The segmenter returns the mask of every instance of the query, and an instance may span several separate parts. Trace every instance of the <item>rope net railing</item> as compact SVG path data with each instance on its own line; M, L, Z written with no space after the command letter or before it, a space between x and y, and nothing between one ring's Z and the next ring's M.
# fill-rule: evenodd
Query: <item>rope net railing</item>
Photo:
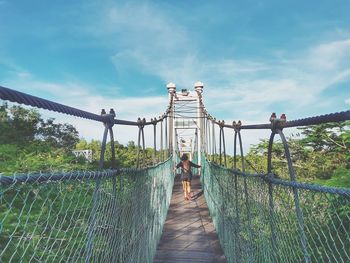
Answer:
M152 262L159 241L169 205L174 180L172 170L173 162L170 158L162 164L145 169L126 169L85 172L7 176L0 176L0 262Z
M280 180L261 174L252 175L229 169L216 165L205 160L203 164L202 175L202 181L205 197L222 247L227 258L228 262L350 262L350 189L325 187L303 183ZM300 206L300 214L298 210L296 206Z

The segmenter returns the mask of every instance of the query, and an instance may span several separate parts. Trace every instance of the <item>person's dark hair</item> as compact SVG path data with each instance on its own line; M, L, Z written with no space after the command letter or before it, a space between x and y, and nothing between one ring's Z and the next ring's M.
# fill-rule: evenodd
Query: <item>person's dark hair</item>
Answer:
M181 158L182 161L188 160L188 158L187 154L183 154Z

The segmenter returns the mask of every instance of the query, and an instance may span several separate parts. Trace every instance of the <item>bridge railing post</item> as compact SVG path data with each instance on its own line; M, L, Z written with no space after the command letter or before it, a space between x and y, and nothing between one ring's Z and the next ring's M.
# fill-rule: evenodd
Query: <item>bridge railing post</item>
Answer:
M223 153L224 161L224 166L227 167L226 151L225 144L224 127L225 122L223 121L219 121L219 126L220 130L219 137L219 150L220 154L219 159L220 157L219 164L222 165L222 155Z
M272 171L272 148L275 134L279 134L283 144L285 156L287 160L289 176L291 181L296 182L296 177L287 141L282 130L286 122L286 118L284 114L281 115L281 118L277 119L275 113L273 113L270 118L272 131L269 142L268 153L268 174L269 178L274 178L274 174ZM295 209L297 220L298 229L300 233L300 238L304 259L306 263L310 262L310 257L308 253L307 246L307 239L305 234L304 225L303 215L300 207L300 203L299 196L297 188L293 187L292 189L294 198ZM273 202L272 191L273 193L272 185L271 181L269 180L270 209L270 213L273 221ZM273 230L273 222L271 227L272 231L272 243L275 252L276 250L276 237L275 230Z
M96 180L96 184L95 189L93 195L93 204L89 219L87 239L86 250L86 255L85 262L92 262L91 258L93 254L93 249L94 233L96 229L96 219L98 207L99 200L101 179L98 177ZM110 114L106 114L104 108L101 113L102 116L106 116L108 117L104 123L105 128L104 130L102 142L101 146L101 150L99 162L99 169L102 170L104 166L105 154L106 149L108 132L110 132L111 145L112 149L112 158L111 163L114 167L115 163L114 140L112 128L114 124L115 113L113 109L111 109ZM113 186L117 185L116 184L114 176Z
M214 162L215 161L216 149L216 145L215 130L215 119L213 119L212 122L212 158L211 158L212 160L210 161Z
M272 181L268 181L269 204L270 224L271 235L271 239L273 255L273 261L276 253L276 233L275 228L274 211L273 190L273 186L271 182ZM268 148L268 157L267 155L268 162L267 175L273 178L272 167L272 150L273 142L275 134L275 130L274 132L273 130L270 136Z
M240 216L238 192L239 192L238 187L238 176L235 172L234 176L234 180L235 198L235 206L236 216L235 239L237 263L238 261L239 263L242 256L241 254L240 237ZM234 151L233 164L233 168L236 169L237 167L237 161L236 163L237 157L237 142L236 144L237 138L237 132L235 132L234 137Z
M145 123L146 121L144 117L141 121L141 118L138 118L137 123L138 121L138 127L139 129L138 134L138 138L137 155L137 159L136 168L139 168L140 166L140 157L141 139L142 141L142 167L146 166L145 165L145 146L144 129Z
M240 128L242 124L241 121L236 122L233 122L234 132L235 132L234 137L234 152L233 165L234 169L237 169L237 135L238 137L239 145L240 149L241 163L241 169L244 174L245 172L245 167L243 149L242 139L240 131ZM251 215L249 197L248 190L247 179L244 175L243 180L244 188L245 204L247 215L248 226L247 231L249 232L248 235L252 244L253 240L252 227L251 219ZM248 246L248 257L251 257L253 254L252 248L250 244ZM249 262L252 260L248 260ZM237 177L237 175L234 176Z
M160 119L160 124L161 122L160 127L160 161L163 162L164 160L163 145L163 120L165 119L161 118Z
M156 150L157 150L156 145L156 137L157 119L155 119L157 118L151 119L151 120L153 127L153 164L156 164L157 163Z
M168 115L166 115L165 120L165 126L164 130L165 128L164 136L165 152L164 151L165 157L166 160L169 156L169 152L168 137Z
M304 261L306 262L310 262L310 257L308 253L307 246L307 239L305 233L304 221L302 212L300 207L300 203L299 194L297 188L293 187L293 193L295 205L295 210L298 222L298 226L300 234L301 243L304 256ZM279 134L281 138L283 143L284 149L288 164L288 168L291 181L296 181L296 178L294 170L290 153L287 141L281 129L278 129L278 134Z

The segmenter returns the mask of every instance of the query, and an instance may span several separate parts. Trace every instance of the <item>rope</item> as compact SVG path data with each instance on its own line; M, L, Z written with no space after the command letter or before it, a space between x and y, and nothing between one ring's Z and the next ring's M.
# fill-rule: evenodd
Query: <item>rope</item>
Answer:
M6 100L17 103L44 109L61 113L74 116L101 122L106 122L109 118L102 116L98 115L88 112L71 107L34 96L17 91L7 88L0 86L0 99Z
M92 113L54 102L24 93L0 86L0 99L6 100L17 103L53 111L87 119L103 122L110 122L110 116L103 116ZM350 120L350 110L346 111L311 117L289 121L284 124L283 127L294 127L312 125L330 122L337 122ZM271 129L271 124L258 124L254 125L244 125L240 126L240 129ZM113 119L114 124L136 126L140 124L136 121L132 121ZM170 104L165 113L158 119L153 120L144 123L145 126L153 124L163 120L170 112L171 105ZM237 128L232 125L224 124L223 127L230 128ZM208 114L206 116L200 118L208 118ZM213 121L218 124L220 122ZM187 116L186 118L193 118ZM192 117L197 118L199 117Z
M294 120L285 122L282 127L285 128L292 127L296 127L321 124L332 122L339 122L343 121L350 120L350 110L346 111L344 111L340 112L317 116ZM271 129L272 127L271 123L267 124L262 124L246 125L242 125L241 124L240 129ZM234 125L230 125L226 124L222 126L228 128L236 128ZM219 121L215 123L219 124Z
M137 126L140 124L136 121L131 121L116 119L111 120L111 116L107 115L103 116L92 113L78 109L65 105L31 95L14 90L1 86L0 87L0 99L35 107L65 114L101 122L110 122L121 125ZM143 123L145 126L153 124L154 122L158 122L164 119L169 112L169 108L158 120L151 121Z
M291 181L279 179L276 178L263 173L251 173L243 172L237 169L233 169L225 168L219 165L212 162L210 162L210 166L215 168L216 169L221 169L225 170L229 173L237 175L242 177L253 178L260 178L265 181L267 182L271 182L273 184L294 188L298 188L313 191L322 193L326 193L350 196L350 189L348 188L335 187L331 187L319 185L300 182L295 181Z

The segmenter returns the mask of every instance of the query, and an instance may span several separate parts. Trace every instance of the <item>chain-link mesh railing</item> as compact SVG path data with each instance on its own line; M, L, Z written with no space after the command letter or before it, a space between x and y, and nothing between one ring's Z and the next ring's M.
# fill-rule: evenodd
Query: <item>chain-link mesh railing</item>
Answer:
M8 177L0 176L0 262L152 262L156 247L160 238L171 196L173 183L172 160L170 159L164 163L150 168L138 170L134 169L57 174L42 174Z
M265 175L244 175L242 172L226 169L204 160L202 181L206 200L228 262L350 262L350 189L324 187L269 178ZM297 213L296 205L300 206L301 213Z

